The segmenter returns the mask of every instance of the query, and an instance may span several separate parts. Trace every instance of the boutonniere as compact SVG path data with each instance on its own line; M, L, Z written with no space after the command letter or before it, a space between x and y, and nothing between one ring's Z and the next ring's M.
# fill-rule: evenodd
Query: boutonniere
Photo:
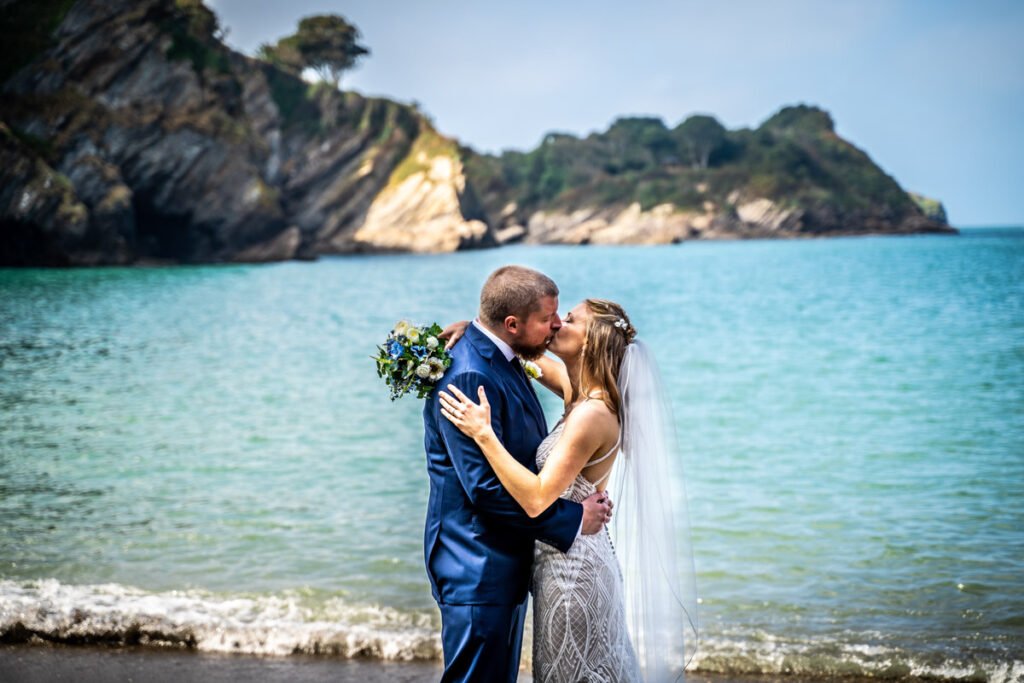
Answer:
M535 380L539 379L543 374L542 370L539 365L531 361L519 359L522 366L526 374L531 378Z

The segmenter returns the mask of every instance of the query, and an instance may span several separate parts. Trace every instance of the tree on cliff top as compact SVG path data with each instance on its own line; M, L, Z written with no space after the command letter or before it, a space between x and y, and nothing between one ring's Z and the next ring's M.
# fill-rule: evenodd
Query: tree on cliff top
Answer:
M370 53L369 49L357 42L360 37L359 29L338 15L317 15L304 18L300 21L297 32L281 39L273 46L265 44L260 47L258 55L261 59L298 72L305 68L312 68L327 82L337 89L342 72L354 66L358 59Z
M673 131L673 135L694 169L708 169L712 154L722 145L726 138L728 132L714 117L705 115L694 115L679 124Z

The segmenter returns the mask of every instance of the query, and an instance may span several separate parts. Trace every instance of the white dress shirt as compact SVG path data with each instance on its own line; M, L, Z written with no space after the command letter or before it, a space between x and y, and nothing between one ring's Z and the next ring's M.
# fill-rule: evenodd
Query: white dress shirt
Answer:
M512 359L515 354L512 348L503 340L498 337L479 321L479 319L476 319L471 323L484 334L501 350L507 361L511 362Z

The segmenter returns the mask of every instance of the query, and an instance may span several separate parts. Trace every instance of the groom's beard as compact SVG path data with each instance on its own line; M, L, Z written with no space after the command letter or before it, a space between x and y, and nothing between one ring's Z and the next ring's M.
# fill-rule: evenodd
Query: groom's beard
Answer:
M537 359L544 355L552 338L548 337L545 341L538 345L525 345L515 341L511 341L510 345L514 352L523 360L532 361Z

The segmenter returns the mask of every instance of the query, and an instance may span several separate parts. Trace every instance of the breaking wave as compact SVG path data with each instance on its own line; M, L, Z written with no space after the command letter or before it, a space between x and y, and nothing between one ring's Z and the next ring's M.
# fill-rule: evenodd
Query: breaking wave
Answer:
M71 644L97 643L189 648L202 651L275 655L306 654L398 660L442 660L437 612L351 604L339 598L316 596L298 591L267 595L228 595L199 591L151 592L116 584L70 585L50 579L22 582L0 579L0 642L42 641ZM798 675L806 677L865 677L894 680L965 680L995 683L1024 683L1024 660L993 651L986 654L915 653L876 643L885 639L878 634L816 640L786 637L757 632L705 636L690 669L698 672L745 675ZM529 623L523 655L523 666L530 666Z

